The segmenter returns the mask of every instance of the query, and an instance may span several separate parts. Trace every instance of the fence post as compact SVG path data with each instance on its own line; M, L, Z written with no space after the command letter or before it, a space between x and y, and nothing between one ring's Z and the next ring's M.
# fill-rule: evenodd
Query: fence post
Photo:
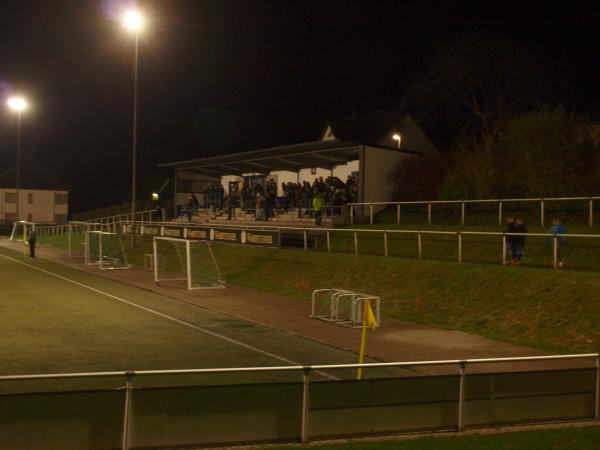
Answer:
M418 258L421 259L422 259L422 245L421 232L419 232L417 233L418 239Z
M594 417L597 419L600 418L600 357L596 357L596 373L595 400L595 413Z
M330 235L329 229L328 231L327 229L326 234L327 248L327 252L331 252Z
M505 265L506 265L507 246L506 236L503 232L502 237L502 264Z
M131 401L133 393L133 380L134 372L125 372L126 380L125 392L124 413L123 419L122 442L122 450L129 450L130 419L131 409Z
M431 225L431 223L432 207L431 202L428 202L428 225Z
M544 200L542 199L540 199L540 221L541 227L544 227Z
M358 241L357 232L355 231L353 232L354 236L354 243L355 255L358 255Z
M500 227L502 226L502 222L503 204L502 200L499 200L498 217L498 226Z
M354 206L352 203L350 206L350 224L354 225Z
M461 225L465 226L465 203L463 200L461 203Z
M388 245L387 232L385 231L383 232L384 244L384 256L388 257Z
M371 204L369 205L370 209L370 224L373 224L373 204Z
M463 421L464 405L464 393L465 371L466 361L460 361L460 371L458 401L458 418L457 431L462 431L464 427Z
M461 232L459 232L457 233L458 237L458 261L459 263L462 262L462 236Z
M397 204L397 224L400 224L401 214L401 204Z
M593 199L590 198L589 203L589 227L593 227Z
M305 230L303 231L304 247L304 251L307 251L307 231Z
M302 403L301 426L301 442L307 442L309 438L308 432L309 418L309 399L309 390L310 384L309 373L309 369L304 369L303 376L303 390Z
M554 235L553 238L553 265L554 269L557 269L558 267L558 239L557 235Z

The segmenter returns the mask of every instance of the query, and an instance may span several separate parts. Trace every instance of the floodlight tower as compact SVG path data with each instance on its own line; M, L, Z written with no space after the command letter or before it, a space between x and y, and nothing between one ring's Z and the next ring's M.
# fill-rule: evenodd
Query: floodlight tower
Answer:
M397 142L398 149L400 149L402 140L402 135L398 132L391 137Z
M20 189L20 174L21 152L21 119L22 113L28 108L28 102L24 97L18 96L13 96L8 99L7 104L11 110L17 113L17 144L16 167L16 180L15 184L16 194L16 221L20 220L20 210L19 205L20 201L19 197Z
M122 17L122 23L124 28L128 31L133 34L134 38L133 82L133 102L132 135L132 164L131 197L132 238L132 246L135 247L136 243L136 236L135 232L136 220L135 214L136 206L136 182L137 126L138 83L138 70L139 38L140 32L144 29L145 21L144 17L139 11L131 9L125 12Z

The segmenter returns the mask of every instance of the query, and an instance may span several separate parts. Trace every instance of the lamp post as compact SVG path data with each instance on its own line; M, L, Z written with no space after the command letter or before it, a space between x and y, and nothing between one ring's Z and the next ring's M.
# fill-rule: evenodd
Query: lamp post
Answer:
M28 106L27 100L22 97L15 96L8 99L7 104L9 108L17 113L17 144L16 167L16 181L15 185L16 191L16 220L20 221L20 210L19 206L20 200L19 196L20 190L20 176L21 154L21 118L22 112L26 110Z
M398 132L391 137L397 142L397 146L399 150L401 147L402 135Z
M136 221L135 213L136 207L136 171L137 137L137 114L138 92L138 74L139 32L143 29L145 21L140 12L135 10L128 10L123 14L122 21L124 28L134 35L134 49L133 72L133 101L132 134L132 164L131 197L132 236L132 246L135 247L136 243L136 235L135 231Z

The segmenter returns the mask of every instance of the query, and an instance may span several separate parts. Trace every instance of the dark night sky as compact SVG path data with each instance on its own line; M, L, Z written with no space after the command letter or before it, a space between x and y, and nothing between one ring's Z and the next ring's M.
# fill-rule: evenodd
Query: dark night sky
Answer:
M463 35L506 38L528 46L545 61L547 73L564 88L563 97L568 105L597 118L600 111L600 16L590 3L567 2L552 8L547 1L479 2L472 6L465 2L399 1L300 1L148 0L139 3L151 17L141 45L139 156L140 179L156 172L155 163L316 139L325 117L349 113L353 106L365 112L397 105L410 81L425 74L435 46ZM35 152L72 191L72 210L120 202L127 198L130 168L131 84L131 39L113 18L124 1L44 0L3 0L0 15L0 96L3 104L9 92L23 91L34 104L24 119L24 150ZM3 108L0 114L0 165L12 162L15 149L15 118Z

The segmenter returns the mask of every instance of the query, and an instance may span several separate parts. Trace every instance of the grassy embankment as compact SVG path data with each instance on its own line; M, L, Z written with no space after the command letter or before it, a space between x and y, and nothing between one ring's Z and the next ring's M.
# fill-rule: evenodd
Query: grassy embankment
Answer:
M536 267L505 267L498 264L451 263L443 261L337 253L330 253L292 249L267 249L220 245L213 245L224 278L231 283L298 298L309 299L313 289L333 286L381 295L385 315L416 323L425 324L482 335L524 345L557 351L596 351L600 346L600 293L600 277L597 272L568 270L560 271ZM151 242L147 239L134 251L129 251L129 261L137 265L143 265L143 253L151 253ZM60 244L61 237L52 237L55 243Z

